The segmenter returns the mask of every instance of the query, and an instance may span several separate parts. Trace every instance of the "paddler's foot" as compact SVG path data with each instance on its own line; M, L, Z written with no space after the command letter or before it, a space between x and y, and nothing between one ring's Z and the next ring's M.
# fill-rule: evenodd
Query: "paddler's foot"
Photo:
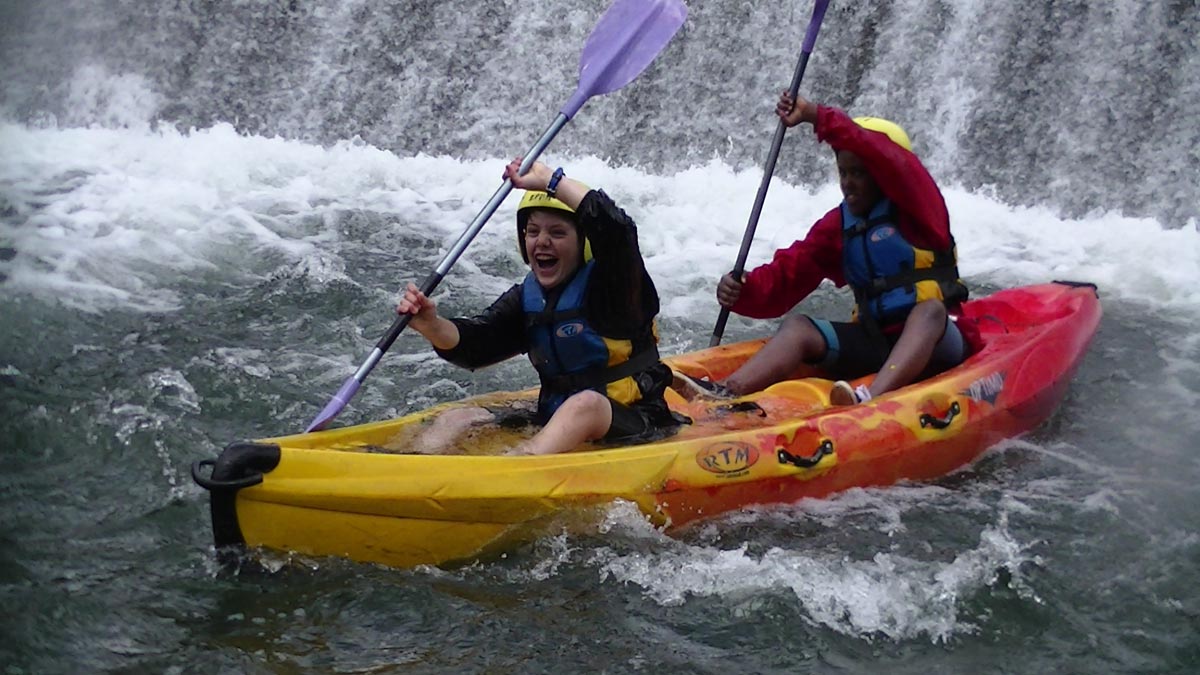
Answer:
M694 378L673 370L673 377L672 388L685 399L690 401L698 398L712 400L728 400L738 397L735 393L724 385L710 380L706 377L700 378Z
M870 390L864 385L859 385L853 388L848 382L840 380L834 383L830 393L830 402L832 406L849 406L870 401L872 397Z

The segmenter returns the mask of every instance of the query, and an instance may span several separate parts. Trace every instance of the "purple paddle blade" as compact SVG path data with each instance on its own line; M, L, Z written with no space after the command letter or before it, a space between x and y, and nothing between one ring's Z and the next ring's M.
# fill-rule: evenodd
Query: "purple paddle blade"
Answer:
M322 429L340 413L359 388L360 382L351 376L342 386L326 406L314 419L306 429L305 433Z
M829 0L816 0L814 7L813 14L802 45L802 52L807 53L812 53L821 24L829 2Z
M568 118L573 116L590 96L612 92L631 82L651 63L680 28L687 16L687 9L682 0L616 0L601 18L585 45L580 59L579 84L571 99L559 111Z

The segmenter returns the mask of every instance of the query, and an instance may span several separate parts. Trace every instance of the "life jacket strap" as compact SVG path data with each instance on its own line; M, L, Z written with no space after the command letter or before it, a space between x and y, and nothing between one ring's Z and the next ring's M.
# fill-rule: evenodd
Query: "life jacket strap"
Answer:
M572 393L588 389L594 389L636 374L653 366L661 359L656 345L651 341L648 347L635 351L628 360L615 366L591 369L583 372L543 377L541 384L542 388L558 392Z
M843 228L843 240L845 241L855 237L862 236L865 232L879 224L894 222L895 218L895 206L888 208L888 212L883 215L872 218L865 219L848 228Z
M585 317L585 313L582 308L577 308L559 311L552 307L548 307L540 313L536 314L531 313L526 315L526 327L530 328L538 326L551 325L561 322Z
M873 299L893 289L903 287L910 287L921 281L936 281L945 289L947 285L956 283L961 278L952 255L948 256L949 260L941 259L944 255L935 253L935 260L933 266L926 268L912 268L884 277L873 278L862 291L867 299Z

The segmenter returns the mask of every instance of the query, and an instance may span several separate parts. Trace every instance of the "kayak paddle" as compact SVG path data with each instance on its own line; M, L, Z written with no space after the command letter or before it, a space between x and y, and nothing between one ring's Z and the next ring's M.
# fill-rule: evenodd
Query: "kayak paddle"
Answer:
M749 219L732 273L735 279L741 279L755 231L787 128L781 119L777 127ZM792 99L796 97L811 53L813 49L829 0L816 0L813 12L802 47L802 51L789 90ZM722 307L708 346L713 347L720 344L729 315L729 309Z
M615 0L594 28L581 53L577 88L553 122L525 155L519 171L524 174L564 126L591 97L612 92L628 84L642 72L674 36L686 18L687 10L682 0ZM410 321L411 315L399 315L368 357L306 429L306 433L322 429L339 414L377 363ZM506 178L501 185L433 271L422 282L420 289L426 296L431 294L512 189L512 181Z

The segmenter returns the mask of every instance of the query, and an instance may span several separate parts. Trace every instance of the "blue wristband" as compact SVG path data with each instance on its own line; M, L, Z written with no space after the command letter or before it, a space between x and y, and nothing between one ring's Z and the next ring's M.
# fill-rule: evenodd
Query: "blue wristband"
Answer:
M562 167L558 167L553 173L551 178L548 183L545 191L549 197L555 197L557 188L558 185L565 174Z

